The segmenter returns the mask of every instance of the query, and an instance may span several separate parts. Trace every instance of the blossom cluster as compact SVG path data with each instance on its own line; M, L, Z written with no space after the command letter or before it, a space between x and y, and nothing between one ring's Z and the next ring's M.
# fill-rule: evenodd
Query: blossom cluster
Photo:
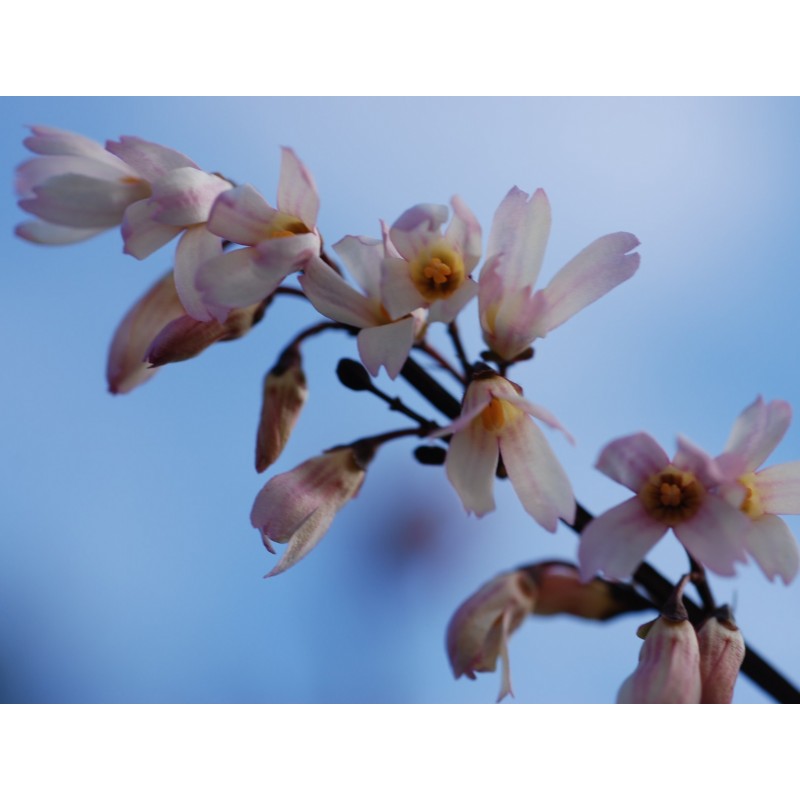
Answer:
M636 495L590 521L538 422L574 440L553 413L527 398L507 372L532 356L532 345L634 275L639 267L638 238L627 232L610 233L593 241L537 289L551 227L551 206L542 188L529 194L513 186L497 206L484 247L482 226L463 199L453 195L448 205L422 202L401 213L392 224L377 220L380 236L346 235L326 250L318 224L320 197L314 178L292 149L282 148L275 206L255 188L205 170L176 150L129 135L102 145L74 133L35 125L24 144L35 155L16 170L19 206L34 217L16 227L18 236L45 245L71 244L119 227L125 253L142 261L177 238L173 269L158 278L121 321L111 343L107 367L109 390L118 395L134 390L166 364L193 358L215 343L248 335L281 292L303 296L324 320L292 337L265 378L256 443L256 469L262 473L277 462L302 413L308 392L300 347L306 338L337 327L355 336L361 365L339 369L344 385L388 398L371 379L403 377L430 400L439 391L448 423L427 420L396 399L392 407L414 420L415 427L378 434L332 448L268 480L255 499L250 518L270 554L275 543L287 545L271 577L302 560L325 535L338 511L360 492L370 462L383 444L410 435L431 442L417 449L418 459L442 464L466 511L480 517L495 510L494 482L507 476L527 514L546 531L556 532L560 521L582 533L576 566L552 563L512 571L486 584L458 610L448 630L447 647L456 677L503 666L501 698L510 692L507 639L528 614L570 613L597 620L642 608L640 595L622 583L633 581L646 554L670 527L689 555L696 579L702 569L729 576L750 556L769 578L792 582L800 566L797 542L779 515L800 513L800 462L760 469L789 427L791 412L787 402L757 400L737 419L723 453L713 458L683 437L672 460L646 432L612 440L602 451L596 467ZM646 638L640 667L619 696L644 697L637 674L654 672L664 633L690 643L688 660L701 671L703 631L716 630L715 609L706 608L705 625L687 635L660 618ZM462 396L452 411L445 390L428 374L423 381L411 355L416 351L435 357L458 383ZM474 300L486 350L478 361L467 358L456 326ZM436 325L444 326L453 341L458 363L452 364L430 347L427 334ZM699 677L692 701L711 695Z

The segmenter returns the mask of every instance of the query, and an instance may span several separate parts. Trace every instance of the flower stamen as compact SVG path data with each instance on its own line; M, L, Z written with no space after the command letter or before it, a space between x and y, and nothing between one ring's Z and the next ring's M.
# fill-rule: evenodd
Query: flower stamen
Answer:
M694 474L682 471L670 465L650 478L639 492L639 497L647 512L657 520L671 526L691 519L698 511L705 495L705 489Z

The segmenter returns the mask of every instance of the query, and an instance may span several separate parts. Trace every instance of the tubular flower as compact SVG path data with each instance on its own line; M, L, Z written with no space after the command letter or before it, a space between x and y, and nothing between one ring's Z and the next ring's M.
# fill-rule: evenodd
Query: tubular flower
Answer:
M500 456L507 474L526 511L541 525L549 531L555 531L560 517L571 524L574 520L576 506L569 480L540 430L529 417L533 416L568 435L550 412L526 400L516 385L487 368L476 374L466 391L461 414L449 427L435 432L433 436L452 435L445 463L447 476L459 495L466 509L480 517L494 509L493 484Z
M430 309L430 321L451 322L465 305L477 294L477 284L469 277L481 257L481 230L478 221L459 197L452 197L453 216L445 232L440 230L449 215L445 205L419 204L405 211L389 229L389 238L396 251L394 255L387 253L383 266L382 289L387 311L396 320L419 308Z
M502 662L502 680L498 702L512 693L507 640L529 614L548 616L563 613L586 619L605 620L622 613L640 608L643 600L627 587L615 586L599 579L587 584L581 581L576 567L565 562L545 561L501 574L485 584L459 607L449 623L446 638L448 657L456 679L464 675L475 680L475 672L495 672L498 656Z
M211 211L208 223L209 230L221 238L244 247L213 257L202 265L197 276L197 285L206 306L215 317L222 320L230 309L249 306L269 296L290 273L303 269L309 259L320 254L321 241L316 225L319 208L319 197L313 177L290 148L283 148L277 196L277 207L273 208L251 185L244 185L225 192L218 197Z
M745 643L740 630L736 625L729 607L723 606L703 624L698 633L702 687L701 704L726 704L732 702L735 683L745 656Z
M30 241L45 244L66 244L87 239L107 229L120 225L127 208L151 195L151 175L136 168L106 149L100 144L78 134L43 126L32 126L32 135L24 140L24 145L38 156L20 165L16 173L16 191L22 198L18 205L41 219L18 225L16 234ZM175 162L185 166L193 162L177 152L161 148L172 155ZM160 146L147 144L154 149Z
M284 571L302 559L317 545L329 528L336 514L344 504L356 496L364 480L366 467L374 454L374 448L357 445L332 449L322 455L304 462L289 472L278 475L269 480L256 497L251 514L252 525L260 530L264 546L274 554L273 542L289 543L279 562L265 577L271 577Z
M640 255L629 252L640 243L631 233L614 233L597 239L562 268L544 289L534 292L533 288L539 275L550 230L551 214L549 202L543 190L538 189L531 197L514 186L496 211L489 237L486 260L479 279L479 311L484 340L494 353L509 362L517 357L537 338L542 337L634 274L639 265Z
M736 420L723 454L715 459L724 476L724 484L720 491L725 498L750 518L751 526L746 539L747 550L771 581L778 575L787 586L797 575L800 559L796 539L778 514L800 514L800 462L792 462L756 471L785 435L791 420L791 409L788 403L776 400L766 404L760 396Z
M677 454L673 462L649 434L639 433L612 441L601 453L596 466L601 472L635 492L636 496L596 517L583 531L579 547L579 559L582 577L587 580L601 570L608 579L628 580L646 554L669 529L673 529L678 539L696 560L718 574L733 575L735 561L746 562L745 537L750 527L749 518L711 491L719 484L722 476L715 462L686 439L679 437Z
M392 379L397 377L415 341L424 330L427 313L420 308L398 319L391 318L385 307L391 302L384 292L382 280L384 257L399 257L384 226L383 241L364 237L347 236L332 247L346 265L364 293L359 293L319 258L312 258L306 265L300 283L305 293L318 311L332 319L361 329L357 338L360 358L370 373L376 377L382 365Z

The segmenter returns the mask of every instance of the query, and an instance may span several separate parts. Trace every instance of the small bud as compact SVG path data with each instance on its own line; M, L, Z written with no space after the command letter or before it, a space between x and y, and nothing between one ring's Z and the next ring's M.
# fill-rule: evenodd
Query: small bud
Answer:
M440 465L444 464L446 458L447 452L444 448L433 446L421 445L414 450L414 456L421 464L428 465Z
M703 624L698 634L702 688L701 704L720 704L731 703L735 684L745 655L745 645L743 637L733 618L732 612L728 606L724 606Z
M291 347L284 351L273 368L265 377L263 384L262 404L256 442L256 469L260 474L276 461L285 447L308 396L306 377L302 369L302 359L298 348Z
M343 358L338 363L336 373L340 381L345 387L355 391L366 391L371 389L373 385L370 377L365 367L360 363L352 359Z

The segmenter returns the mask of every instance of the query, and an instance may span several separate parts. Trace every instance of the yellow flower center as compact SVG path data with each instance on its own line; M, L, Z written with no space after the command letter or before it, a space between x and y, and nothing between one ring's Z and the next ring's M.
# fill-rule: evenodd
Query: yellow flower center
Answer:
M739 478L739 481L745 489L746 493L741 505L741 510L752 518L756 519L762 516L764 512L759 493L756 487L755 477L755 473L749 473Z
M465 279L465 269L461 255L444 240L434 245L423 249L410 264L410 271L411 277L417 289L425 300L432 302L436 300L450 297L461 285Z
M270 222L266 232L266 238L270 239L285 238L300 234L311 233L310 229L298 218L291 215L280 212L274 216Z
M647 512L657 520L671 526L689 520L698 512L705 495L705 489L693 473L681 471L671 465L650 478L639 492L639 497Z
M507 425L523 413L522 411L507 400L492 397L488 406L480 413L480 420L484 428L489 432L495 433L501 431Z

